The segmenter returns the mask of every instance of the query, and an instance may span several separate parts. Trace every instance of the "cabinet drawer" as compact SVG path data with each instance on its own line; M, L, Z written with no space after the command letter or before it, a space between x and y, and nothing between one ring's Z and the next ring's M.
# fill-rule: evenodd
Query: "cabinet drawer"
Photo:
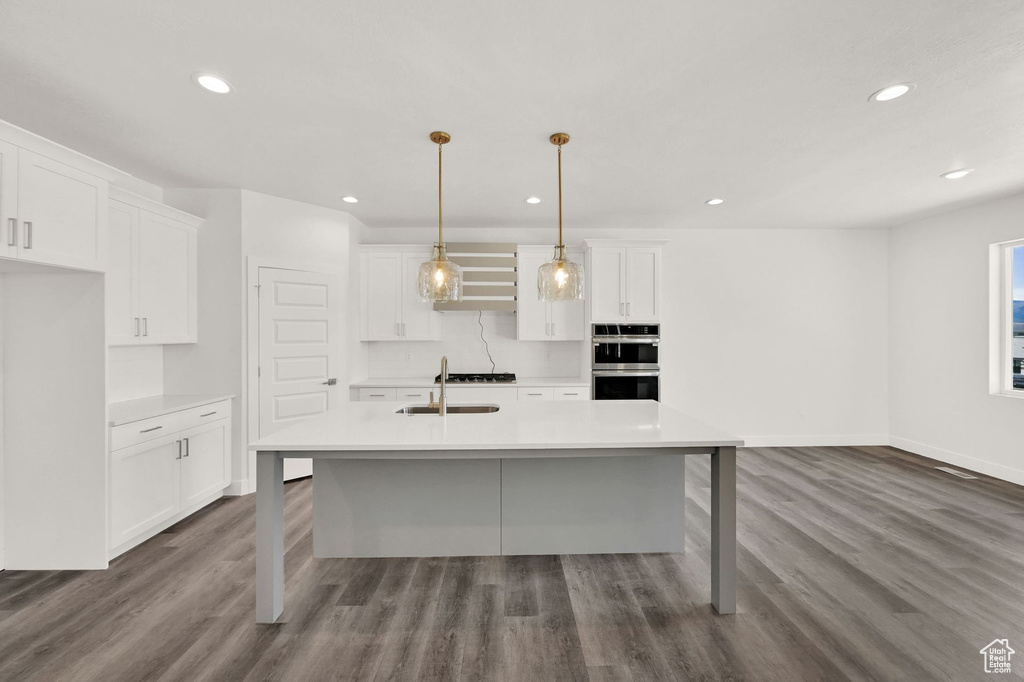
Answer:
M554 387L554 400L589 400L589 389L586 387Z
M111 429L110 447L111 451L117 450L137 444L174 434L180 430L180 413L172 413L116 426Z
M208 423L231 417L231 400L226 400L218 402L189 409L180 412L181 420L179 429L186 430Z
M435 399L439 394L439 386L436 388L414 387L396 389L396 400L401 401L406 401L421 402L425 403L429 401L431 390L435 395Z
M398 400L396 388L359 388L359 401L389 401L393 402Z
M518 401L535 400L553 400L553 389L549 387L529 388L523 387L518 387Z

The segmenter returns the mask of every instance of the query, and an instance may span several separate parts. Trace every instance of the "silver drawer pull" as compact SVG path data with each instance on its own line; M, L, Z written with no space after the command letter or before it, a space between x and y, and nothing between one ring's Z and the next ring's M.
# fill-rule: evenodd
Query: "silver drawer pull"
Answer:
M187 458L190 454L189 447L189 438L185 438L183 439L184 447L184 454L183 456Z
M576 393L570 393L566 392L562 394L564 395L571 396L576 396L580 394Z
M164 428L161 426L157 426L152 428L144 430L141 430L140 433L147 433L155 431Z
M385 397L385 394L369 394L371 398L372 397Z
M528 393L529 396L539 396L544 395L541 393Z
M176 443L178 447L178 451L176 459L178 460L182 459L182 440L177 440Z
M33 249L33 223L30 221L24 221L25 229L24 249Z
M217 414L217 412L215 411L204 414L201 414L200 417L203 418Z

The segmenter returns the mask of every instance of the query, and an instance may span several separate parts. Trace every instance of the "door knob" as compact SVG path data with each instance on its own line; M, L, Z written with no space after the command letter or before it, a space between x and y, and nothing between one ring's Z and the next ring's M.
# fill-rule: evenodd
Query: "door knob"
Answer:
M329 378L327 381L323 382L323 385L327 385L332 386L337 384L337 379L335 378Z

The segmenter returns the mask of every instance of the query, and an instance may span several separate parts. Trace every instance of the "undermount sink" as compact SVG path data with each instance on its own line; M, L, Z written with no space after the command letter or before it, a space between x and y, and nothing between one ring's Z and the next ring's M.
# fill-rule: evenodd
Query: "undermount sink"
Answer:
M476 414L493 413L499 411L499 406L492 404L482 404L480 405L451 405L447 406L447 414ZM401 408L395 412L398 414L413 415L439 415L439 407L428 405L411 405Z

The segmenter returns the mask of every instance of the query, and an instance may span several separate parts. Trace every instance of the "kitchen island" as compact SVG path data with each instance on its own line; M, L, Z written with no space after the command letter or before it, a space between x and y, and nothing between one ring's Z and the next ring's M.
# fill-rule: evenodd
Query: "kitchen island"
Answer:
M414 467L432 463L449 468L434 482L453 486L434 495L437 504L485 504L490 496L498 506L506 484L502 476L502 465L555 464L562 469L575 463L646 462L704 453L711 456L712 604L719 613L735 613L736 567L736 511L735 448L743 444L740 439L654 401L570 401L511 403L490 414L408 415L396 414L402 403L349 403L250 444L257 455L257 621L273 623L283 610L284 580L284 504L283 459L288 458L313 458L314 554L338 557L337 514L353 512L342 486L354 463L372 463L393 468L374 471L378 479L385 470L400 478L404 468L413 468L412 480L421 482L420 489L431 490L431 480L420 478ZM444 548L448 538L478 533L486 543L489 525L486 519L455 516L462 507L445 507L432 523ZM547 493L530 500L524 487L548 480L549 469L542 478L529 472L518 477L515 488L528 497L526 507L544 503ZM592 469L568 469L569 476L594 476ZM615 470L597 469L598 474L615 477ZM504 520L498 507L499 539ZM613 487L621 483L615 478L604 483ZM493 553L505 553L503 541ZM390 486L381 484L379 491L383 496ZM498 487L491 484L496 466ZM648 497L657 497L658 490L649 490Z

